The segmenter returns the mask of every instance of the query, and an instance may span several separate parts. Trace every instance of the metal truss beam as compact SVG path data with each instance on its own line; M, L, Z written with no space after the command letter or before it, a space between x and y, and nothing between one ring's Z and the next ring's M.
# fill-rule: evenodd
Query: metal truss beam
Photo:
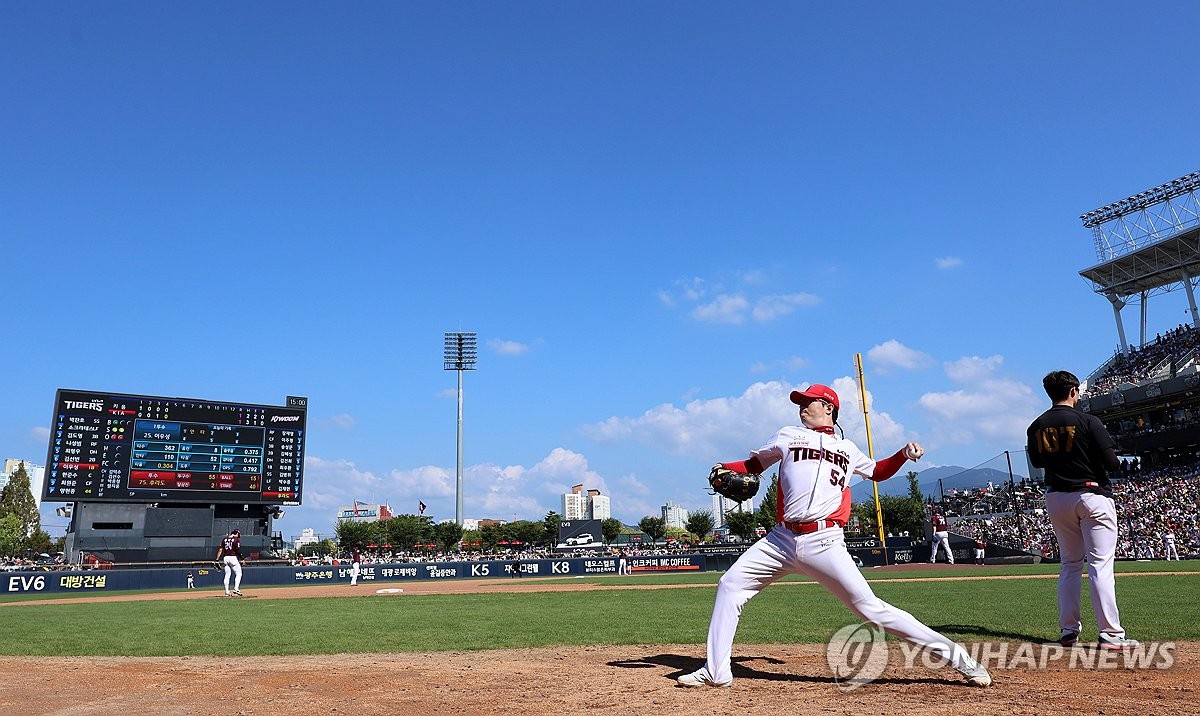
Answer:
M1098 259L1103 262L1115 258L1171 236L1190 227L1200 225L1200 197L1196 194L1200 187L1200 171L1183 177L1084 214L1080 217L1085 227L1091 229Z
M1180 287L1193 276L1200 276L1200 225L1175 236L1081 271L1080 275L1091 283L1095 292L1105 295L1115 295L1123 298L1144 293L1148 296Z

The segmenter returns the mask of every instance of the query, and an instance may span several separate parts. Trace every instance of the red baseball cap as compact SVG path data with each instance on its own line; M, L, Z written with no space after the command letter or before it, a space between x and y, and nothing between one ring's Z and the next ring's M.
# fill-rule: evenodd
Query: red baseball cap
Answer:
M805 398L810 399L817 399L829 402L836 408L840 410L840 402L837 393L826 385L818 384L813 384L803 391L792 391L790 398L793 403L800 405Z

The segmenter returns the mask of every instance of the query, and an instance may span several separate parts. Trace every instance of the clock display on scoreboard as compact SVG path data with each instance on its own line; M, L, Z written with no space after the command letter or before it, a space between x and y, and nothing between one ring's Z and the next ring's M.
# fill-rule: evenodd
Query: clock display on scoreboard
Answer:
M42 499L47 501L192 502L228 502L300 504L307 400L288 397L289 406L252 405L180 398L112 394L61 389L56 394Z

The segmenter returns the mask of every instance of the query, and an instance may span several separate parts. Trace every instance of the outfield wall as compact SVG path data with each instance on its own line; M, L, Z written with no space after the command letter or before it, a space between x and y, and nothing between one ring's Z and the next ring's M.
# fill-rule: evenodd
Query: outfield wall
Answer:
M89 593L136 590L186 589L187 573L192 572L196 589L223 588L224 571L209 566L189 569L185 567L67 571L34 571L0 572L0 594ZM570 577L617 573L617 558L607 557L587 558L418 563L363 564L358 580L362 583L497 578L517 579L527 576L551 576ZM350 565L274 566L257 567L252 565L243 568L242 587L349 583ZM691 554L630 557L629 563L634 573L660 573L710 571L705 556Z
M187 573L192 572L196 589L223 588L224 571L210 565L196 567L142 568L89 570L0 572L0 594L77 593L143 590L186 589ZM609 555L590 558L535 559L526 560L364 564L359 575L360 583L497 578L518 579L525 576L552 577L574 577L617 573L617 558ZM242 583L244 587L347 583L351 580L349 564L300 566L282 565L258 566L244 566ZM710 553L643 556L630 556L628 560L634 574L726 571L741 553L740 549L714 549ZM904 539L889 540L886 561L883 549L873 537L847 540L850 552L866 567L920 562L928 559L928 545ZM955 535L952 539L956 559L968 564L973 561L973 543ZM988 558L998 557L995 547L988 546Z

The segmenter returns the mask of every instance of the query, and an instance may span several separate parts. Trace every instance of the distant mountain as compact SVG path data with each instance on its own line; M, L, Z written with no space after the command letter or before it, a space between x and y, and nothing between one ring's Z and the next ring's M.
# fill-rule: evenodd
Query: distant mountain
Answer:
M943 491L947 492L952 488L960 490L984 487L990 482L997 486L1010 480L1009 473L990 468L966 468L955 466L941 466L931 468L918 472L918 484L924 496L940 499ZM907 471L903 470L895 476L879 484L879 495L904 496L908 494ZM851 488L852 500L856 503L873 499L872 482L867 479ZM1026 476L1014 472L1012 478L1018 482Z

